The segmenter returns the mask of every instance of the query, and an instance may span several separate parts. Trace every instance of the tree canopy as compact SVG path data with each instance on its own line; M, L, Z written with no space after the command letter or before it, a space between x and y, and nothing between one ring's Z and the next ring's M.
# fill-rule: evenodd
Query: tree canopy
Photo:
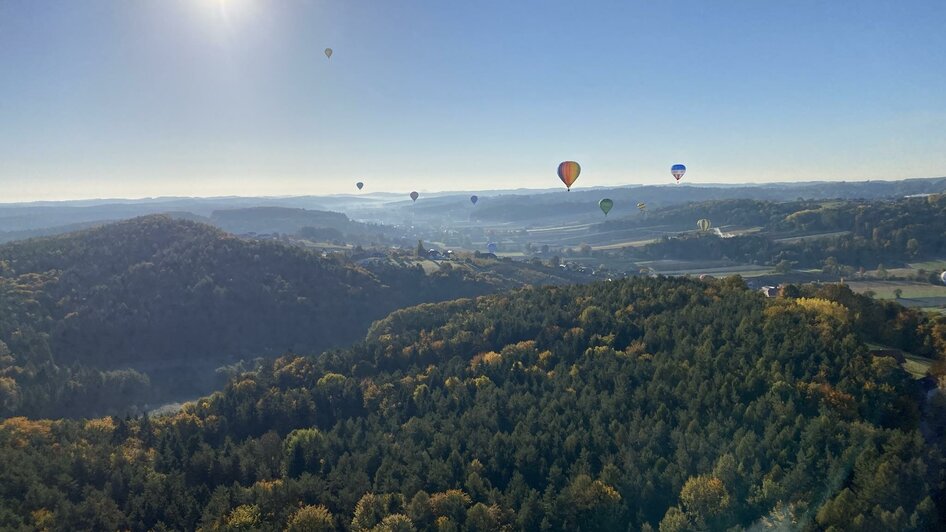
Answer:
M936 434L924 440L920 389L894 359L873 354L865 343L873 302L844 289L798 289L800 297L764 298L735 278L702 282L684 279L645 278L571 287L531 288L501 295L422 305L397 311L373 325L362 343L316 356L287 355L234 377L224 390L193 403L174 415L150 418L44 421L11 418L0 426L0 526L5 528L146 529L333 527L350 530L635 529L667 530L720 529L791 522L813 529L922 530L941 526L942 468ZM909 322L903 314L903 338L936 338L927 332L935 323Z

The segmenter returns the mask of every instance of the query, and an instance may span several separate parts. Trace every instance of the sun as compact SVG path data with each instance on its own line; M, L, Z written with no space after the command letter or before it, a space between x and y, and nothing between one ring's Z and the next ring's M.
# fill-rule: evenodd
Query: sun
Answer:
M253 13L260 2L257 0L200 0L194 3L203 14L211 23L223 26L224 28L231 29L246 22L249 19L253 18Z

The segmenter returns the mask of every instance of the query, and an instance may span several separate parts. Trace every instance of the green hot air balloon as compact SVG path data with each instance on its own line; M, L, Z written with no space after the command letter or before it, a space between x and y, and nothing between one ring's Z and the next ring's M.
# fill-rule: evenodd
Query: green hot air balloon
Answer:
M603 211L606 216L613 207L613 201L608 198L604 198L599 201L599 208Z
M704 218L697 221L697 225L698 229L702 232L706 232L707 231L711 228L711 224L710 220Z

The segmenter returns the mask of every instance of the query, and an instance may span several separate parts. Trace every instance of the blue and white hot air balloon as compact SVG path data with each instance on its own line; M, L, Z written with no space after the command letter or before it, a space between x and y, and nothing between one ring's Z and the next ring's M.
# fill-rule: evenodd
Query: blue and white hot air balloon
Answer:
M671 168L671 173L678 183L684 175L686 171L686 166L682 164L674 164Z

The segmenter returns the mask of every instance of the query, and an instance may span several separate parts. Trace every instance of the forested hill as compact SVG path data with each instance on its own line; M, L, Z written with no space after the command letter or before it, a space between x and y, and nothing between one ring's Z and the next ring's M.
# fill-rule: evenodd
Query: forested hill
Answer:
M833 530L941 530L941 471L937 444L923 442L916 386L893 358L873 356L863 342L868 332L942 345L942 336L923 315L854 295L844 287L793 290L798 297L767 299L746 289L738 278L703 283L684 279L640 278L582 286L530 289L397 311L373 326L365 341L350 349L316 357L286 357L234 379L225 389L168 418L47 422L8 419L0 429L0 527L41 528L67 522L73 529L386 530L722 530L749 526Z
M644 260L731 260L743 263L777 265L781 262L801 268L825 268L829 270L845 270L848 277L861 268L875 269L880 264L899 266L927 259L937 259L946 254L946 195L938 194L922 197L867 201L823 201L803 200L779 202L747 200L708 201L676 206L604 222L593 227L595 232L602 234L659 226L687 234L664 234L654 242L627 252ZM722 231L699 234L695 231L695 221L705 217Z
M200 223L150 216L65 235L14 242L0 246L0 415L63 416L124 412L136 405L207 392L216 367L246 357L281 354L290 351L316 353L328 347L346 345L363 336L371 322L395 309L427 301L437 301L486 293L503 284L448 269L427 276L420 268L389 268L373 273L339 259L325 259L306 250L277 243L242 240Z

